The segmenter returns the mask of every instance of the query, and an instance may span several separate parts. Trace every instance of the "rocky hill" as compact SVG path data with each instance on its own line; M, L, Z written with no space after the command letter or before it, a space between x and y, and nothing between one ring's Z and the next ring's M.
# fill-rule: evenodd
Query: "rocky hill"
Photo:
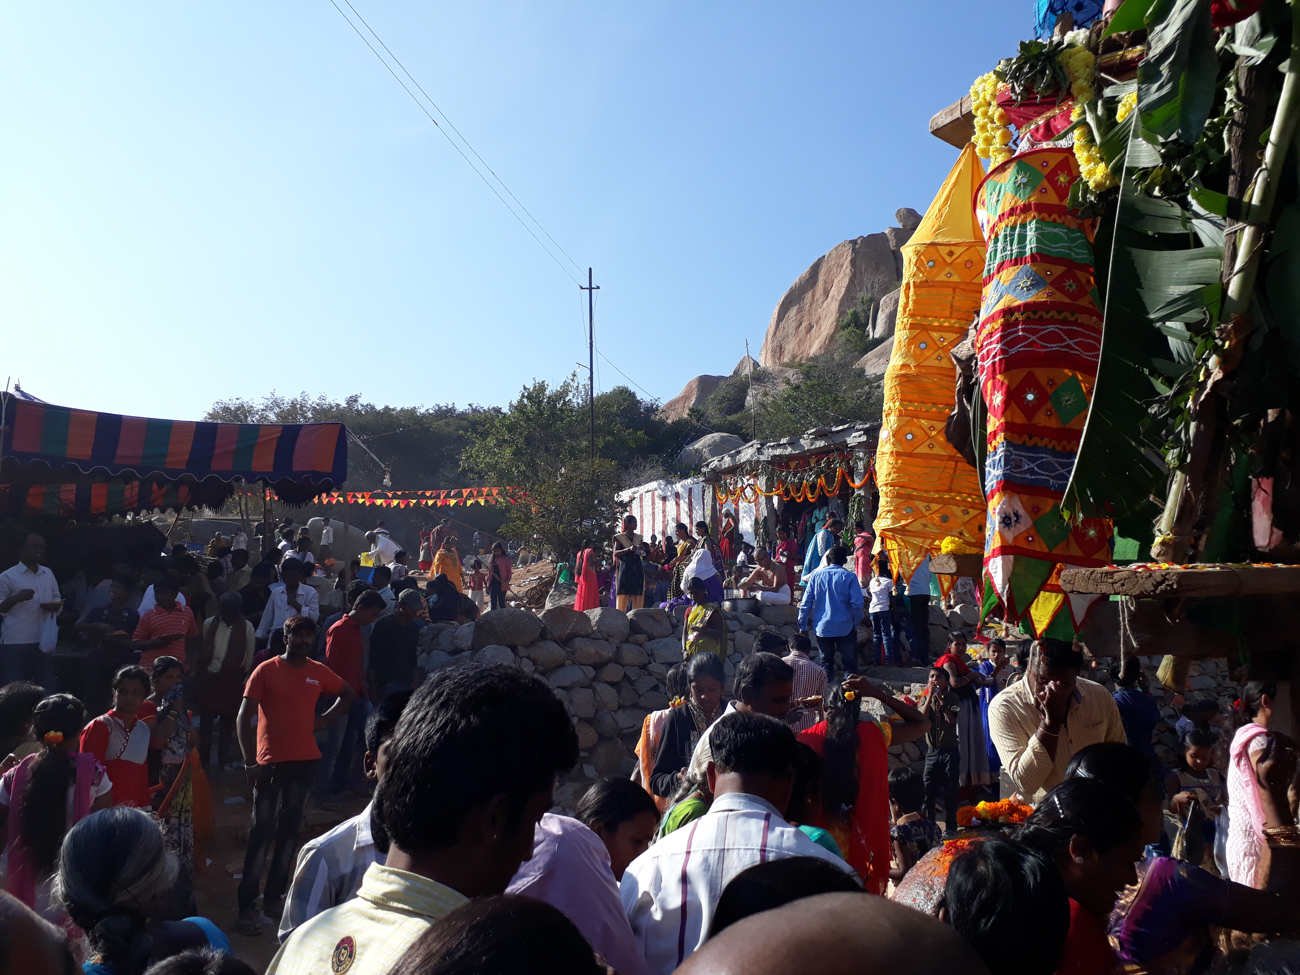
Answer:
M759 355L762 366L785 365L802 361L830 349L842 317L864 298L870 299L876 310L871 331L877 337L892 333L893 321L887 309L897 310L896 294L901 280L902 263L900 250L921 220L917 211L905 207L895 213L900 226L840 243L818 259L794 282L775 308Z
M896 210L897 227L841 242L811 264L779 300L769 323L758 361L766 375L749 391L755 402L794 376L791 366L832 349L840 322L848 311L860 306L869 307L869 336L876 339L892 337L898 306L898 293L902 269L901 249L919 224L921 215L909 207ZM719 375L701 375L689 380L681 393L663 406L661 412L666 419L679 419L704 403L728 377ZM860 363L869 373L883 374L889 343L883 343ZM753 361L745 357L731 375L743 374Z

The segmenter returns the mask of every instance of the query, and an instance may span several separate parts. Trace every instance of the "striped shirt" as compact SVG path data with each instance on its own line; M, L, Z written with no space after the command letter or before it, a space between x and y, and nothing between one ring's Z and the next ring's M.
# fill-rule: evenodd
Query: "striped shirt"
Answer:
M849 866L785 821L775 807L757 795L730 793L717 797L706 815L657 842L628 867L621 884L621 899L635 938L653 975L668 975L704 942L723 888L741 871L769 860L803 856L829 861L853 876Z
M792 700L796 701L807 697L824 695L827 685L827 676L825 670L807 655L799 651L792 651L782 659L793 668ZM786 722L796 733L806 730L822 719L818 710L794 708L787 715Z
M277 938L282 944L294 929L325 911L355 896L371 863L383 863L384 856L375 845L371 826L372 804L367 804L363 811L303 845L298 855L293 878L285 901Z

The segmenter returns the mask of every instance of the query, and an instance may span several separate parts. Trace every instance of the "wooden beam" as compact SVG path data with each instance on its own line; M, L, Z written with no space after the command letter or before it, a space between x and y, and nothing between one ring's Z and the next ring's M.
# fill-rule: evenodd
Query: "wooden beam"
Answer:
M1166 654L1193 659L1233 656L1239 649L1239 638L1232 632L1211 629L1185 619L1170 619L1159 603L1145 601L1137 603L1127 622L1134 642L1128 646L1128 651L1139 656L1162 656ZM1107 601L1096 606L1089 615L1079 637L1095 657L1120 657L1123 628L1120 619L1118 603Z
M980 578L982 572L983 560L982 554L940 554L931 559L931 570L934 574Z
M929 122L930 133L945 142L959 149L971 141L974 135L974 126L973 107L969 95L964 95L961 99L936 113Z
M1059 582L1066 592L1081 594L1124 595L1140 598L1169 598L1295 594L1300 593L1300 566L1228 565L1193 565L1179 568L1144 568L1128 566L1064 569Z

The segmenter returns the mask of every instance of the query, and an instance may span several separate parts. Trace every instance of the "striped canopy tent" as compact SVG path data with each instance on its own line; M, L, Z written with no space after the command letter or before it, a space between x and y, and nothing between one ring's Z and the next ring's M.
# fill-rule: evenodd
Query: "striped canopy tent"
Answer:
M889 556L893 572L908 581L923 559L948 547L955 551L982 552L985 504L977 472L947 439L945 425L955 405L956 369L950 353L964 338L979 312L986 247L971 202L984 173L973 146L969 144L958 158L908 243L902 247L904 268L893 348L885 377L882 425L876 457L876 480L881 498L875 521L880 546Z
M347 469L346 431L342 424L239 424L143 418L62 407L6 392L0 395L0 513L43 513L67 516L107 516L134 511L220 505L229 498L237 482L262 482L282 500L295 505L343 485Z

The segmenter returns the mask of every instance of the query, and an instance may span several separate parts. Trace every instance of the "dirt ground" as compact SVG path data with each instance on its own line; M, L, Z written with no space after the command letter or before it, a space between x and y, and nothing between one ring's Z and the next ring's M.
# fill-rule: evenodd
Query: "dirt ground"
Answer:
M214 839L207 850L202 851L202 869L195 878L195 890L199 914L209 918L228 934L238 957L260 972L266 968L278 947L274 927L269 927L260 938L246 937L235 932L237 917L236 890L241 875L251 809L251 792L241 772L224 772L212 776L216 824ZM349 797L330 810L321 810L309 801L300 843L321 834L343 820L356 814L367 804L364 797Z

